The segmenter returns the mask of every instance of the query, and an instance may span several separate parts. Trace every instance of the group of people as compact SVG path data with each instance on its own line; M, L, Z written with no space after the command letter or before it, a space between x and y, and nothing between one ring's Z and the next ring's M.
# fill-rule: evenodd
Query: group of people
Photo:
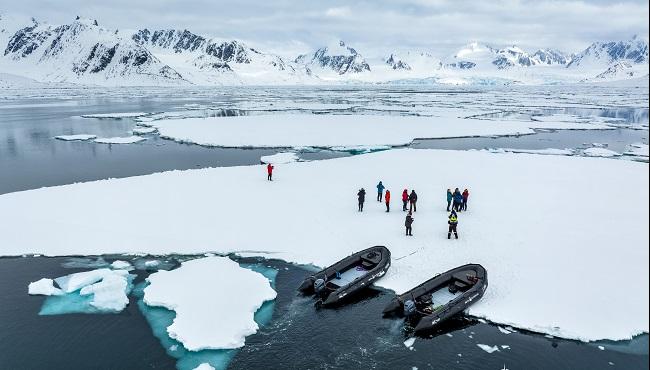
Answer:
M448 239L451 239L452 232L457 240L458 238L457 226L458 224L458 212L467 211L467 204L469 196L469 192L467 188L461 193L458 187L454 191L452 194L451 189L447 189L447 211L450 212L448 219ZM414 220L413 213L417 211L417 193L413 189L409 194L408 189L404 189L402 193L402 201L403 205L402 210L408 212L406 216L404 225L406 230L405 233L408 236L412 236L412 227ZM390 208L391 192L383 184L381 180L377 185L377 202L385 202L386 208L386 212L390 212ZM360 188L357 194L358 198L358 211L363 213L363 208L365 201L366 192L364 188Z

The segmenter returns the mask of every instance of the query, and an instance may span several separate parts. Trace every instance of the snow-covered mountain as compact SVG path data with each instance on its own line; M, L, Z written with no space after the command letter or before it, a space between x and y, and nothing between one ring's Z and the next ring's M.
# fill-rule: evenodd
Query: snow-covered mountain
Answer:
M56 26L45 24L32 19L31 23L19 29L9 37L4 48L0 65L4 70L41 81L66 82L109 85L131 85L152 84L175 85L188 83L176 71L163 63L155 57L145 48L140 46L129 38L122 37L117 31L101 28L97 22L78 18L69 24Z
M306 82L313 79L305 67L292 62L287 62L277 55L261 52L237 40L226 41L206 38L186 30L154 30L142 29L132 35L133 40L139 45L148 49L158 58L180 72L186 79L196 84L255 84L278 83L293 83Z
M341 76L351 74L355 74L372 71L370 66L363 56L350 46L346 45L344 41L339 41L338 43L317 49L314 53L299 55L295 60L295 63L303 65L314 73L328 77L333 73Z
M52 25L32 19L20 20L0 14L0 71L13 86L20 81L107 85L227 85L355 83L403 83L496 84L522 83L533 84L630 79L648 75L648 42L641 38L634 38L628 41L596 42L581 52L570 54L550 48L527 51L515 45L505 47L476 42L469 43L450 55L441 57L427 50L396 49L375 58L367 58L358 50L341 41L295 58L286 58L254 48L239 40L226 40L203 36L184 29L151 30L144 28L136 31L116 30L102 27L98 21L78 18L68 24Z

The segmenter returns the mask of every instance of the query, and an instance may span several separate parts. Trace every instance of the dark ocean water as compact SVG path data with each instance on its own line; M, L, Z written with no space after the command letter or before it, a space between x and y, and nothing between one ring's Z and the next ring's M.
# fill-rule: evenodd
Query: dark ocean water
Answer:
M547 337L539 334L519 332L504 335L496 325L461 316L429 337L417 337L410 350L403 342L411 336L401 319L383 319L380 312L393 295L388 291L370 289L343 306L333 309L316 309L313 298L299 295L295 290L308 271L300 267L279 261L267 261L249 258L239 260L241 264L256 265L277 271L274 284L278 295L272 306L272 312L257 333L246 338L246 346L229 355L229 369L277 369L281 368L342 369L497 369L589 369L648 369L647 335L630 342L590 344ZM119 314L75 314L44 316L37 315L46 298L27 295L27 284L43 277L56 277L97 267L68 258L20 257L16 258L0 258L0 349L0 369L164 369L183 368L181 362L168 354L162 342L158 340L138 304L137 294L131 294L128 307ZM195 257L169 256L167 269L177 267L179 261ZM151 270L136 270L135 284L142 283ZM501 350L490 354L479 348L477 344L497 345ZM108 256L104 259L109 262L118 256ZM207 359L215 357L199 353ZM127 261L133 257L119 256Z

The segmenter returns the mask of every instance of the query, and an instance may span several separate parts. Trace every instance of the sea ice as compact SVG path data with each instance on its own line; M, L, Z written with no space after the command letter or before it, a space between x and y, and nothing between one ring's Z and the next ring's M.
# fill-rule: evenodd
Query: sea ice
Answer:
M209 364L207 363L202 363L202 364L195 368L194 370L214 370L216 369Z
M500 332L504 334L509 334L513 333L509 330L500 326L497 327Z
M404 341L404 345L409 348L412 348L414 344L416 339L415 337L411 337Z
M575 152L571 149L557 149L553 148L541 149L519 149L503 148L502 150L503 152L520 153L532 154L545 155L573 155Z
M299 158L297 154L293 152L282 152L271 155L263 156L259 159L263 163L280 164L284 164L298 161Z
M133 134L138 135L142 135L154 133L157 131L156 128L150 127L137 127L132 130Z
M151 113L141 112L125 112L121 113L110 113L90 114L86 114L80 116L86 118L110 119L135 118L148 115Z
M126 271L120 270L98 269L68 275L53 279L61 289L55 288L51 279L42 279L29 285L29 294L37 294L50 296L43 304L40 314L48 315L80 312L84 313L105 312L121 312L128 303L127 295L131 288L130 284L133 276Z
M157 128L162 138L208 146L233 147L297 147L308 146L324 148L347 147L404 146L419 138L440 138L532 134L534 128L577 129L611 129L608 125L575 122L533 121L497 121L455 118L451 117L386 116L368 115L331 115L295 114L293 115L267 115L174 119L159 120L148 123Z
M133 267L129 262L120 260L117 260L111 263L111 268L116 269L121 269L128 270L133 268Z
M35 282L31 282L28 287L28 294L33 295L44 295L48 296L53 295L60 295L64 293L53 285L54 281L48 278L43 278Z
M55 136L54 138L59 140L68 141L84 141L91 140L97 138L97 136L96 135L88 134L77 134L73 135L63 135Z
M587 156L594 157L612 157L621 156L621 154L617 152L608 149L596 147L592 147L594 148L590 148L583 150L583 154Z
M95 143L110 144L131 144L139 142L146 140L146 138L145 138L133 135L135 136L123 137L116 137L102 138L98 138L94 140Z
M206 349L229 349L243 347L246 336L255 333L259 327L253 316L264 302L275 298L276 293L272 288L267 278L260 274L241 267L235 262L226 257L206 257L183 262L180 268L169 271L160 271L150 275L147 279L151 284L144 289L144 302L151 306L160 306L176 312L176 316L172 325L167 328L170 337L179 340L190 352ZM205 287L210 287L206 292Z
M324 161L300 162L283 165L277 182L267 183L264 165L165 172L151 175L60 186L0 195L0 224L0 233L3 237L2 254L95 255L106 253L191 254L265 250L262 255L297 263L326 266L355 251L374 245L387 245L395 257L389 271L376 284L402 293L437 273L470 262L481 263L488 270L489 286L484 297L469 309L468 314L494 322L569 338L588 340L628 338L648 330L648 163L570 156L560 156L418 149L401 149ZM380 179L396 196L403 188L414 189L421 195L412 238L403 237L404 214L396 207L388 214L383 205L370 201L373 188ZM470 194L468 211L459 214L459 240L448 241L444 195L449 187L468 187ZM371 193L363 213L357 212L355 191L364 186ZM566 208L566 189L579 189L580 196L572 197L571 228L562 212ZM620 204L632 197L636 205L626 209L626 233L611 225L620 224ZM577 289L567 289L567 282L586 275L592 282ZM318 190L326 187L327 201L310 202L298 211L297 202L316 199ZM601 320L611 301L616 303L620 314ZM166 200L135 207L145 197ZM637 272L634 287L630 287L628 271ZM52 222L50 210L57 209L57 223ZM574 307L591 307L576 316ZM99 238L109 225L111 237ZM450 162L464 171L449 171ZM40 233L27 232L36 228ZM231 195L246 194L244 198Z
M484 351L491 354L492 353L498 351L500 351L499 350L498 346L491 346L484 344L477 344L478 347Z
M649 155L649 146L646 144L638 143L637 143L629 145L631 149L627 150L624 154L627 155L643 157L648 157Z

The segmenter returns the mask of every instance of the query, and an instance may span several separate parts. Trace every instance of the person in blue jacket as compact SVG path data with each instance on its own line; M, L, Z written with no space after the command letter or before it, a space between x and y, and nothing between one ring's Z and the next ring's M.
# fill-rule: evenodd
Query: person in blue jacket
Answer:
M453 198L453 196L450 189L447 189L447 212L451 211L450 210L450 208Z
M380 202L382 201L383 195L383 191L385 188L386 187L382 184L382 180L381 182L380 180L377 186L376 185L378 193L377 194L377 201Z
M453 194L453 209L457 212L461 212L463 202L463 198L462 194L458 188L456 188Z

